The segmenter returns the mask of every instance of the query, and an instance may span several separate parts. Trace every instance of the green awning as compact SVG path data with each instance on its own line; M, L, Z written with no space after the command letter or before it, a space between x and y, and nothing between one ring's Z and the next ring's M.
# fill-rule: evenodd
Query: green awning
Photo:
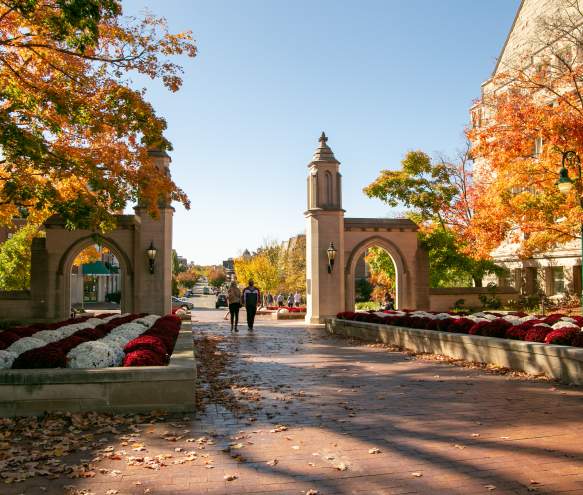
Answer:
M111 273L102 261L91 262L93 263L82 264L82 275L102 276L111 275Z

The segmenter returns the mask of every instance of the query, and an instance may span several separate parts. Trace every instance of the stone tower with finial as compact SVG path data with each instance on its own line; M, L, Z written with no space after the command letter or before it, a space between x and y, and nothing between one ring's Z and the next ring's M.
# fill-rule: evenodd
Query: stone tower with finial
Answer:
M320 323L325 317L333 316L343 308L345 294L344 279L342 272L344 265L344 211L342 207L342 180L339 168L340 163L327 143L328 139L323 131L318 146L308 167L307 191L306 232L306 255L307 273L312 275L306 282L307 309L306 322L311 323ZM334 265L330 273L327 250L332 246L337 250Z
M138 203L134 210L140 221L139 233L135 248L137 257L142 259L142 266L147 266L148 262L145 254L152 245L156 250L155 267L153 271L136 270L135 277L135 307L140 311L163 315L171 312L172 282L172 252L173 218L174 209L171 204L170 198L161 197L159 204L159 215L155 219L150 215L144 205ZM152 148L147 152L154 164L161 173L169 176L171 157L164 151L156 148ZM147 301L149 306L144 306Z

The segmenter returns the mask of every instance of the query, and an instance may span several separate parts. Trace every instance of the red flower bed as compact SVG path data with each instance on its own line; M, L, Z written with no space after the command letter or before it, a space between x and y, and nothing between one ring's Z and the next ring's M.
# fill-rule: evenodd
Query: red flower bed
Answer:
M506 330L512 326L510 323L503 319L500 319L487 322L480 322L475 325L470 329L469 334L490 337L505 338Z
M583 332L579 332L573 339L571 343L571 346L578 347L583 347Z
M165 357L151 350L147 349L141 349L133 351L125 356L123 362L123 367L151 366L163 366L167 364L167 361Z
M488 312L487 315L494 315L496 319L476 322L472 319L463 317L455 318L446 318L425 316L428 312L420 312L413 316L410 311L404 310L400 313L393 311L384 311L385 316L379 316L374 312L341 312L336 316L340 319L399 326L409 328L433 330L509 339L560 345L567 345L583 347L583 329L570 326L560 327L561 323L571 324L560 320L566 316L561 314L553 314L544 318L528 320L515 325L505 319L506 314L500 313ZM570 317L578 324L583 326L583 316ZM523 318L528 314L515 312L507 314ZM551 323L559 328L553 330ZM438 314L434 312L428 315Z
M470 329L476 324L473 320L466 318L457 318L453 319L450 325L450 332L468 334Z
M527 332L524 340L526 341L543 343L546 337L552 330L552 328L539 326L535 326L530 329Z
M142 335L145 336L154 336L159 338L163 343L168 355L171 355L174 349L181 325L181 320L177 317L172 315L168 315L157 320L155 324ZM131 344L132 340L128 345Z
M577 334L581 333L581 329L570 327L565 327L556 329L547 334L545 338L545 344L564 345L570 345Z
M66 352L57 346L53 345L48 345L43 347L32 349L23 353L18 356L12 365L12 369L29 369L52 368L62 368L66 367Z
M128 354L136 350L144 349L148 349L159 354L163 355L167 355L167 350L165 345L161 338L156 336L150 335L145 335L135 338L127 344L124 348L124 352Z
M514 326L507 329L505 334L505 338L513 340L525 340L526 335L529 329L520 326L519 324L518 326Z

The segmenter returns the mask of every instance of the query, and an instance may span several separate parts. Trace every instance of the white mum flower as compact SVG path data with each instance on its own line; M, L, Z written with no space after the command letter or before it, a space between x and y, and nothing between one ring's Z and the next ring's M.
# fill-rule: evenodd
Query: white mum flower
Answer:
M116 359L116 353L107 345L99 341L92 341L83 343L71 350L67 356L67 367L80 369L85 368L104 368L114 366Z
M18 340L9 346L6 350L17 355L17 356L29 350L45 346L46 342L40 339L32 337L25 337Z
M580 329L579 325L566 321L562 321L560 320L551 326L553 329L564 328L575 328Z
M7 369L11 368L14 361L17 357L18 355L15 353L5 350L0 350L0 369Z
M545 323L538 323L533 326L535 327L541 327L552 328L551 325L549 325Z
M561 317L559 321L562 321L571 323L575 323L578 321L574 319L569 317Z

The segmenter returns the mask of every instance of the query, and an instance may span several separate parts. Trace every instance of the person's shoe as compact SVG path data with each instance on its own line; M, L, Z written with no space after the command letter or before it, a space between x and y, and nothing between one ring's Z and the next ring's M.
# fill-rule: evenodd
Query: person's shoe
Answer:
M232 324L230 329L232 333L234 330L234 328Z
M234 331L238 333L239 331L237 327L235 327Z

